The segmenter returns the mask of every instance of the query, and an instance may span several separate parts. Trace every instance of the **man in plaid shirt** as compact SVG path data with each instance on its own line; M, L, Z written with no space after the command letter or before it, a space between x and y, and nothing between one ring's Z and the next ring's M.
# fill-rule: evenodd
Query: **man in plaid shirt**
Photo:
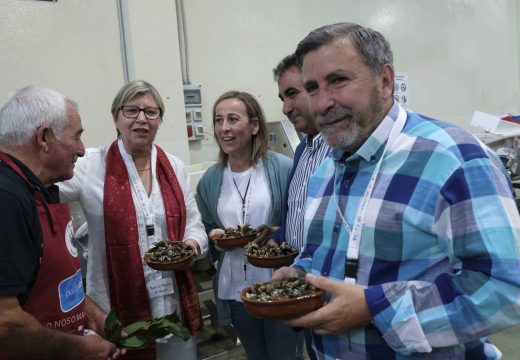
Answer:
M305 89L309 93L311 110L323 135L333 150L309 180L304 227L305 250L292 267L279 269L274 275L275 279L306 273L309 282L327 291L327 301L324 307L287 323L296 327L312 327L313 345L319 359L499 359L502 353L483 337L520 322L520 282L519 241L520 219L512 194L510 181L498 157L469 133L455 126L406 111L393 100L394 77L393 56L389 43L379 32L356 24L340 23L316 29L300 42L296 51L302 65Z

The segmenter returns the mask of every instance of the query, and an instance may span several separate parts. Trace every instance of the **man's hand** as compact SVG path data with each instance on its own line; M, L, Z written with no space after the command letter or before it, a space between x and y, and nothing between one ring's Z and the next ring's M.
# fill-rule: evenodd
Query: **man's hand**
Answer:
M124 354L124 350L117 349L115 345L96 335L92 336L73 335L43 326L39 321L22 309L16 297L0 297L0 349L2 349L2 355L12 358L37 359L61 359L66 360L77 359L79 353L82 359L91 360L105 360L109 358L115 359Z
M331 300L322 307L317 310L295 319L286 322L286 324L295 327L311 327L316 334L321 335L336 334L365 326L371 323L371 315L367 306L363 289L354 285L350 285L342 282L332 280L325 277L306 274L306 280L318 288L322 289L332 295ZM275 272L274 277L278 271L284 269L282 268Z
M86 328L93 331L100 336L105 337L104 329L104 325L107 317L107 315L89 296L85 296L85 322Z
M275 241L273 239L269 239L269 236L279 228L277 227L271 227L267 225L263 224L264 225L261 225L256 228L257 234L257 238L253 241L260 247L268 243L272 245L277 245Z
M271 280L282 280L286 278L295 277L303 277L305 276L305 272L299 269L294 268L285 266L276 270L273 274Z
M91 360L96 360L117 359L124 355L125 349L122 350L117 348L114 344L105 340L101 337L97 335L90 335L81 337L85 347L90 350L85 354L84 352L84 359Z
M101 337L105 338L105 334L104 327L106 319L108 314L103 311L89 296L85 296L85 309L86 321L85 319L86 328L92 331ZM97 346L102 346L104 345L108 352L110 350L110 358L115 359L122 355L126 354L126 349L122 349L116 348L116 346L110 343L104 344L97 339L87 339ZM126 338L126 333L123 332L122 336Z

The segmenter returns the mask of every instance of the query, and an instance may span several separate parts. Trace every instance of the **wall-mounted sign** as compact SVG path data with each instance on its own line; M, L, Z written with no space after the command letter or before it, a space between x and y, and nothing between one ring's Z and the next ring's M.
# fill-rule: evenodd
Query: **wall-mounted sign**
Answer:
M394 100L398 103L405 108L409 108L409 103L410 99L409 96L408 75L407 73L397 72L396 71L394 79Z

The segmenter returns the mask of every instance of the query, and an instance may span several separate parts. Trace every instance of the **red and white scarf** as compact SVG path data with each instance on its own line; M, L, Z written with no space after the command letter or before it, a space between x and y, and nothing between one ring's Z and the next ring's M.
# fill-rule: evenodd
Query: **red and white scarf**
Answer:
M141 320L150 320L151 313L139 246L139 238L136 211L131 191L131 186L127 170L116 140L111 145L108 151L104 187L103 210L104 214L107 264L111 306L123 324ZM168 238L172 241L182 241L186 224L186 209L183 193L174 171L165 153L160 147L156 146L157 154L156 175L160 188L165 209ZM191 270L175 271L175 273L180 302L180 317L183 325L194 334L202 328L202 321L199 302Z

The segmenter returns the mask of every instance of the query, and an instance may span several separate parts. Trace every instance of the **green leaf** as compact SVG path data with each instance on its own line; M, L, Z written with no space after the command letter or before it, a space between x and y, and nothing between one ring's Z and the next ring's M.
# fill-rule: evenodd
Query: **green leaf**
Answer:
M122 348L133 349L137 349L144 348L147 344L147 340L148 339L134 335L126 338L121 338L117 343L118 346Z
M189 330L182 326L178 326L180 325L173 323L168 327L168 331L172 334L176 336L181 338L186 341L191 336L191 332L190 334Z
M148 331L148 335L151 337L156 338L160 338L165 336L169 334L171 332L167 331L170 325L168 324L171 322L165 323L165 321L161 319L161 320L154 322L149 326Z
M111 342L115 342L120 338L122 329L123 329L123 325L121 323L117 318L116 313L112 311L111 310L106 319L104 328L105 332L106 339Z
M159 338L172 334L186 340L191 336L189 330L182 326L177 315L173 314L149 321L138 321L127 325L124 329L129 337L121 338L121 333L123 326L116 316L115 312L111 311L108 315L105 325L105 332L107 339L122 348L134 349L138 349L146 347L150 341Z
M180 337L184 340L188 340L191 336L191 332L186 328L184 327L180 327L181 329Z
M178 323L181 321L176 313L172 313L172 314L165 316L162 318L168 320L174 323Z
M145 321L138 321L127 325L124 329L128 336L140 331L144 331L148 330L149 324L149 322Z

